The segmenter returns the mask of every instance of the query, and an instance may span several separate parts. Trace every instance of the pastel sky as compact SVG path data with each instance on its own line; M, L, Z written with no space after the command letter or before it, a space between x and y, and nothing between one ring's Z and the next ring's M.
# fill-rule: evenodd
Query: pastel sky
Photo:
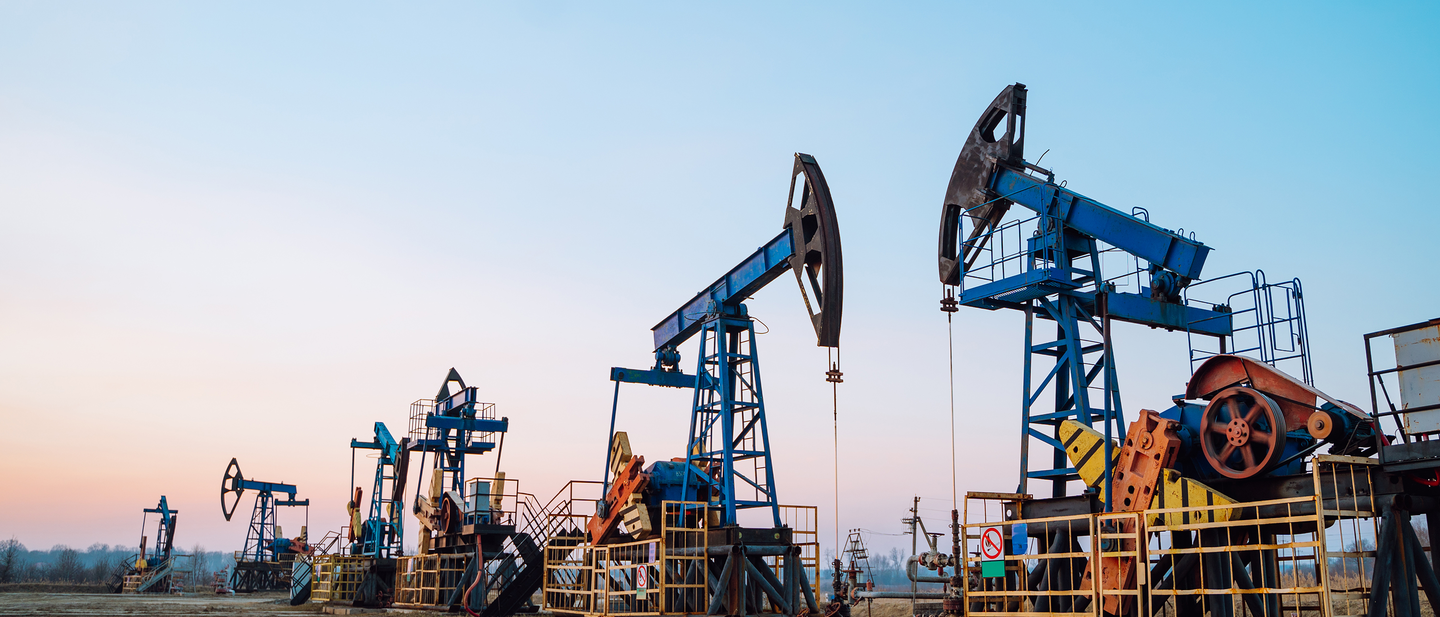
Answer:
M872 545L909 547L899 522L916 494L928 520L945 517L951 499L946 327L933 255L939 208L958 149L984 106L1009 82L1030 86L1028 149L1076 190L1120 208L1144 206L1158 225L1190 231L1214 249L1207 274L1263 269L1272 280L1303 279L1318 388L1350 401L1367 401L1361 334L1437 316L1435 168L1440 165L1440 44L1435 3L1208 3L1201 5L946 2L903 6L823 3L160 3L7 2L0 5L0 535L37 547L138 542L142 510L163 495L181 512L179 543L237 550L246 528L219 515L217 483L231 456L255 479L294 482L308 499L311 535L343 525L353 437L368 438L375 420L403 432L409 402L432 395L452 365L511 421L502 468L527 491L547 498L569 480L599 478L611 400L608 367L650 365L650 326L780 230L793 152L814 154L825 171L839 211L846 266L842 385L839 389L840 527L873 530ZM827 550L834 524L831 405L824 364L794 285L784 277L748 304L771 332L759 338L781 500L818 506ZM1014 490L1017 473L1022 317L964 309L955 318L959 490ZM1188 378L1185 336L1122 326L1114 339L1126 409L1163 408ZM688 424L688 394L634 386L621 390L619 424L650 460L681 455ZM295 530L304 513L284 512L281 525Z

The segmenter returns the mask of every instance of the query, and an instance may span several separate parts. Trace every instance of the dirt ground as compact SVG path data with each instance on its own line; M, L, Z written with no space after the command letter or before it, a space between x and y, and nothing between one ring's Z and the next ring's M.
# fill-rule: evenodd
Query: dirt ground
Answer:
M35 616L42 615L84 615L88 617L159 615L171 617L194 616L214 617L224 615L292 617L320 613L321 606L313 603L298 607L288 606L288 595L281 593L267 593L229 596L197 595L166 596L158 595L10 592L0 594L0 615L8 616L15 615ZM852 608L852 617L909 617L909 600L875 600L870 608L863 603ZM432 612L392 610L372 612L374 614L401 614L436 615Z
M857 605L851 607L851 617L911 617L911 602L907 599L879 599L877 600L863 601ZM916 608L924 612L927 606L938 603L938 601L930 600L920 600ZM937 606L935 612L939 611Z
M318 613L321 606L313 604L297 607L288 606L288 593L272 593L220 596L211 594L175 595L9 592L0 594L0 615L83 615L97 617L146 615L191 616L243 615L247 617L276 616L296 617L300 615Z

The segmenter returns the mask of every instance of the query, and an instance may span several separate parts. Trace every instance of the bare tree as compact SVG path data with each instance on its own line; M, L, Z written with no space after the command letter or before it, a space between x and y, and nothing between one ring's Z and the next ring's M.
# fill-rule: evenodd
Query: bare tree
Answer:
M50 570L51 579L56 581L71 582L77 582L85 579L86 569L81 560L79 552L67 546L59 545L51 550L57 554L54 568Z
M208 585L213 577L210 561L205 548L197 543L191 548L192 560L192 568L190 579L186 584L187 589L197 589L204 585Z
M0 583L18 582L22 577L25 567L25 558L27 551L23 544L19 542L15 537L0 542Z

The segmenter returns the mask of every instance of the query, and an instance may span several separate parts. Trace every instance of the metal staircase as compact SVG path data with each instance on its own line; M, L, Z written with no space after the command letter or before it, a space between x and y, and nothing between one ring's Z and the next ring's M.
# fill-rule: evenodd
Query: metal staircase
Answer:
M110 585L112 589L121 593L141 593L153 591L171 593L184 591L184 581L188 579L193 570L192 555L173 554L170 558L153 567L142 570L135 569L136 555L124 560L113 573Z
M568 486L542 507L535 497L527 493L517 494L517 508L523 527L506 541L506 558L493 567L494 571L488 574L483 590L477 589L482 598L489 599L491 591L498 592L494 599L484 604L483 617L501 617L518 613L534 612L538 609L531 600L543 581L544 569L544 547L553 540L570 537L577 544L584 540L584 532L571 522L571 518L566 511L570 505ZM452 606L464 603L465 599L457 596L451 602Z

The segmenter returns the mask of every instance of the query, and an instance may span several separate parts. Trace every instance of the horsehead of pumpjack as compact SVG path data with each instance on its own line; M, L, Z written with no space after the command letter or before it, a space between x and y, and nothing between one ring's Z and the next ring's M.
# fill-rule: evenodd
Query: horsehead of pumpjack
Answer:
M971 130L958 158L948 185L942 212L939 245L939 272L941 282L947 285L959 285L964 272L971 267L988 240L988 232L998 226L1013 203L1002 196L994 196L990 188L992 176L998 164L1019 168L1024 168L1024 123L1027 91L1024 84L1017 83L1005 88L992 102ZM962 215L972 219L971 231L963 246L959 241ZM997 137L996 131L1002 129L1003 133Z

